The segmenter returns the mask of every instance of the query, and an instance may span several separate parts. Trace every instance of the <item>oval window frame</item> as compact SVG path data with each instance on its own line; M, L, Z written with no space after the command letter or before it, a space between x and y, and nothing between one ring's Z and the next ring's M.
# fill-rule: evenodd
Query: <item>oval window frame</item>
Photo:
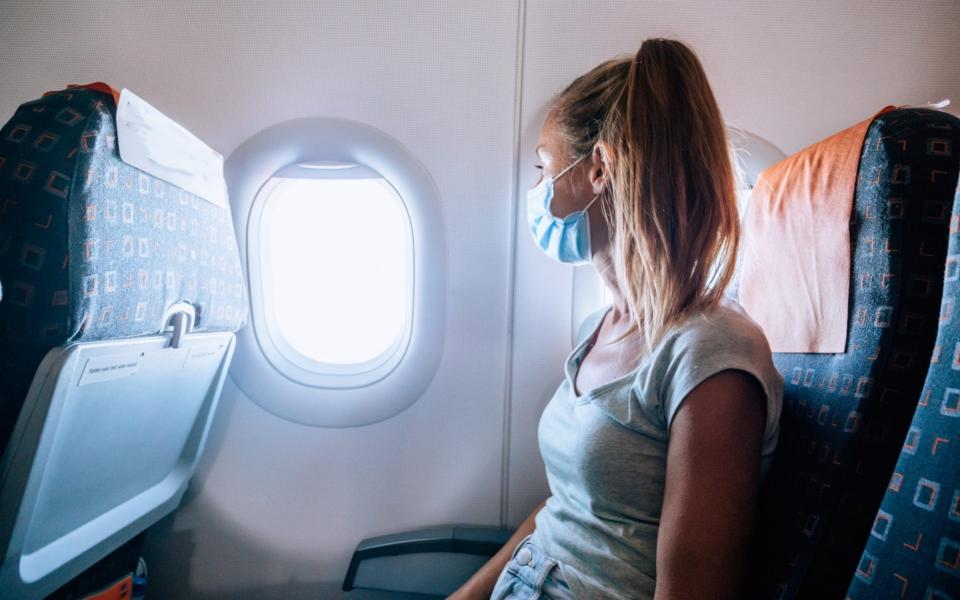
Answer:
M279 417L302 424L329 427L348 427L376 423L402 412L422 395L438 370L445 332L446 245L438 192L435 183L420 161L393 137L364 123L334 118L300 118L270 126L243 142L226 160L224 168L251 303L250 322L237 333L238 345L230 371L231 380L254 402ZM261 220L269 197L261 194L263 188L282 172L305 165L309 168L318 164L359 164L379 174L397 193L409 218L412 250L412 289L407 330L402 342L390 358L371 369L318 372L293 360L279 347L271 333L260 272L260 259L250 260L251 255L259 252Z

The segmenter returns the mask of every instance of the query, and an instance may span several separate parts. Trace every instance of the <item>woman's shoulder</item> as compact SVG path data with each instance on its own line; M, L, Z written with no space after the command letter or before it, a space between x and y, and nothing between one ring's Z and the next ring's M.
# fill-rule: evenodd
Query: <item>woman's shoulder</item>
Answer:
M774 363L768 342L761 328L734 299L726 297L711 309L691 315L673 331L653 365L651 376L657 386L657 397L661 403L667 429L678 408L690 391L711 375L729 369L744 371L757 379L764 390L766 397L767 422L765 428L765 438L767 444L776 439L782 400L783 379Z
M741 338L748 338L761 342L769 347L767 339L760 326L737 301L725 295L717 304L706 310L700 311L686 319L679 329L685 333L711 337L732 335Z
M709 309L695 313L686 319L676 330L674 344L683 346L694 345L708 352L725 352L746 353L769 358L771 354L769 343L762 329L735 299L724 296L717 304Z

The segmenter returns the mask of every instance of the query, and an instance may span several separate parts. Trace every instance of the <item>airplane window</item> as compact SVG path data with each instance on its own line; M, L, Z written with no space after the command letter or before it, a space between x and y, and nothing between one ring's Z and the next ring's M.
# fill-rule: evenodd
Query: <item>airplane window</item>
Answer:
M403 202L393 186L374 172L359 165L324 168L313 165L299 165L275 175L263 188L264 215L260 222L261 266L266 291L265 311L269 313L270 334L285 353L298 362L313 361L312 371L336 370L348 365L358 368L374 366L397 350L404 338L410 316L412 280L412 246L410 222Z
M439 367L446 330L446 245L439 192L424 164L394 137L367 124L338 118L310 117L276 123L245 140L225 161L224 170L250 295L250 324L237 332L238 341L230 378L257 405L288 421L323 427L351 427L375 423L399 414L424 394Z

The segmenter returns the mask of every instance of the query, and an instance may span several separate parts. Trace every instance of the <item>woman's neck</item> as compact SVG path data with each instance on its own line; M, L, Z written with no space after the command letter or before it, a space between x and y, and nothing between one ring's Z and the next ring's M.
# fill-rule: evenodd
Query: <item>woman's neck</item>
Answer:
M615 322L620 322L630 318L630 313L625 296L622 293L617 282L613 263L609 255L605 252L599 252L593 256L593 265L599 276L610 293L612 300L612 312L610 318Z

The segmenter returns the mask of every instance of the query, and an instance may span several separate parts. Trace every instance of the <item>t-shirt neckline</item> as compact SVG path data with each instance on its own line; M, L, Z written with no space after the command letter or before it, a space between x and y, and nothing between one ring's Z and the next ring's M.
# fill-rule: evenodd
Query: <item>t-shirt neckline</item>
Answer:
M590 334L583 339L568 356L565 362L565 375L569 383L570 392L574 405L581 405L589 402L597 395L636 376L636 373L646 365L652 353L644 358L637 367L624 375L592 388L578 395L575 388L575 381L583 361L583 354L588 345L593 345L604 320L614 306L609 305ZM580 362L575 366L573 364L575 360Z
M663 336L658 344L643 359L638 366L621 376L586 391L578 395L575 389L575 381L583 362L583 354L586 347L593 344L605 318L611 312L614 305L610 304L607 308L589 335L584 338L569 354L564 365L565 377L569 383L570 393L574 405L581 405L590 402L599 394L615 387L630 379L635 378L638 372L646 367L661 345L665 343L670 336L675 333L684 325L688 323L693 315L689 315L671 328L670 334ZM580 360L579 364L573 366L574 360Z

